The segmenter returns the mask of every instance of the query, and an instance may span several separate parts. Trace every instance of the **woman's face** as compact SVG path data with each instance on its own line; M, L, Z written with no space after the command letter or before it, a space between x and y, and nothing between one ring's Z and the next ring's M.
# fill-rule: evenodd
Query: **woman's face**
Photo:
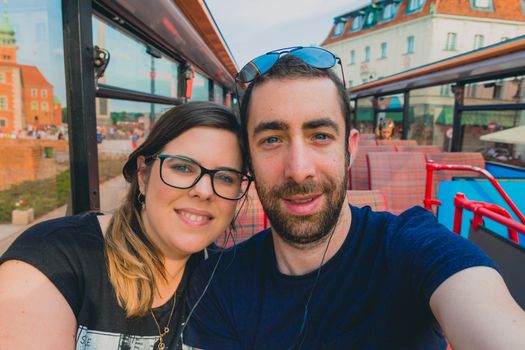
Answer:
M381 133L382 139L389 139L393 136L392 135L393 128L389 126L387 126L381 129Z
M168 186L162 180L160 176L160 159L156 159L150 166L150 172L146 171L143 157L139 157L137 166L142 167L139 173L139 186L146 199L142 216L148 238L158 247L166 258L180 258L199 251L203 249L216 239L230 224L238 201L220 198L213 191L210 175L205 175L192 187L188 189L179 189ZM191 159L208 169L227 168L241 171L242 161L238 140L233 132L207 127L195 127L185 132L168 143L162 150L162 154L183 156Z

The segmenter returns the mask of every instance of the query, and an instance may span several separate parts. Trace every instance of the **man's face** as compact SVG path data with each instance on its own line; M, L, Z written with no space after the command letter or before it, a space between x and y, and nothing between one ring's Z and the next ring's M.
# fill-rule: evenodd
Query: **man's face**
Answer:
M298 247L302 247L322 242L336 225L346 196L346 186L348 182L348 163L346 159L345 125L336 88L333 82L327 78L274 79L263 83L252 91L247 129L252 168L255 177L258 194L274 230L287 242Z

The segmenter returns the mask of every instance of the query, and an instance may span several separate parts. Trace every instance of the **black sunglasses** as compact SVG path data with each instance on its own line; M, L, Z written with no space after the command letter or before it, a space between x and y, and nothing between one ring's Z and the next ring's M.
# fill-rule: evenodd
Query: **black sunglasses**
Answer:
M307 64L315 68L322 69L329 69L333 67L338 63L341 68L343 84L346 87L341 59L329 51L318 47L306 47L298 46L274 50L257 57L246 64L239 72L236 77L236 81L240 83L247 83L251 82L260 76L268 72L271 68L279 59L283 55L289 54L299 58Z

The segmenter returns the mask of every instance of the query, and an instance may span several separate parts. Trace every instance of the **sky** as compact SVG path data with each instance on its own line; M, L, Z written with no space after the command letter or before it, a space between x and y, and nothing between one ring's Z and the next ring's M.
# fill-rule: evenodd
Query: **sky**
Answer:
M281 48L300 45L304 46L319 45L327 36L332 26L334 17L341 15L368 4L371 0L216 0L205 0L205 1L240 69L250 60L269 51Z

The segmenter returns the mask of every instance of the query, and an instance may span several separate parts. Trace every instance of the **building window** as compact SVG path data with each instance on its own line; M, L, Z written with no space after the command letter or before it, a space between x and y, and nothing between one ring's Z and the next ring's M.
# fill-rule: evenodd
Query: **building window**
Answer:
M351 27L351 31L357 31L361 29L363 22L363 16L357 16L353 18Z
M492 0L471 0L471 5L473 9L478 10L487 10L492 11L493 9L493 7Z
M41 92L41 97L43 98L47 98L48 95L48 91L46 89L42 89Z
M421 10L425 2L425 0L409 0L409 4L407 10L407 12L415 12Z
M7 126L7 122L6 119L0 118L0 128L3 128Z
M32 88L31 91L31 97L36 97L38 96L38 92L37 89Z
M333 36L336 37L341 35L344 31L345 25L346 23L343 21L338 21L336 25L335 26L334 32Z
M384 9L383 10L381 20L384 21L388 21L392 20L395 16L397 12L398 7L395 3L391 3L387 5L386 5Z
M107 115L108 113L108 100L106 99L101 98L100 100L99 98L99 114L102 115Z
M502 93L503 87L501 83L495 83L494 87L493 96L494 99L501 99L502 97Z
M355 50L351 50L350 55L350 64L355 64Z
M0 72L0 83L4 84L5 82L6 84L6 79L5 72Z
M407 54L411 54L414 53L414 49L415 43L414 43L415 41L414 36L411 36L407 37Z
M5 96L0 96L0 111L7 111L8 107L7 104L7 97Z
M370 48L371 47L367 46L365 48L365 57L364 62L369 62L370 60Z
M449 50L452 51L457 50L457 34L452 32L449 32L447 35L447 39L446 43L445 50Z
M440 95L443 96L452 96L451 85L441 85L440 91Z
M47 111L49 110L49 106L47 102L42 102L41 105L41 110L43 111Z
M387 44L388 43L385 42L381 43L380 47L380 51L381 53L380 58L383 59L387 58Z
M475 98L477 95L477 90L478 84L474 83L467 86L466 91L466 96L470 98Z
M348 88L353 87L353 80L349 80L348 83L348 87L350 87Z
M376 21L376 11L372 9L366 16L366 20L365 27L368 28L369 28L375 25Z
M38 102L34 101L32 101L31 104L31 110L38 110Z
M475 50L480 48L484 46L484 36L482 35L475 35L474 42L474 48Z

